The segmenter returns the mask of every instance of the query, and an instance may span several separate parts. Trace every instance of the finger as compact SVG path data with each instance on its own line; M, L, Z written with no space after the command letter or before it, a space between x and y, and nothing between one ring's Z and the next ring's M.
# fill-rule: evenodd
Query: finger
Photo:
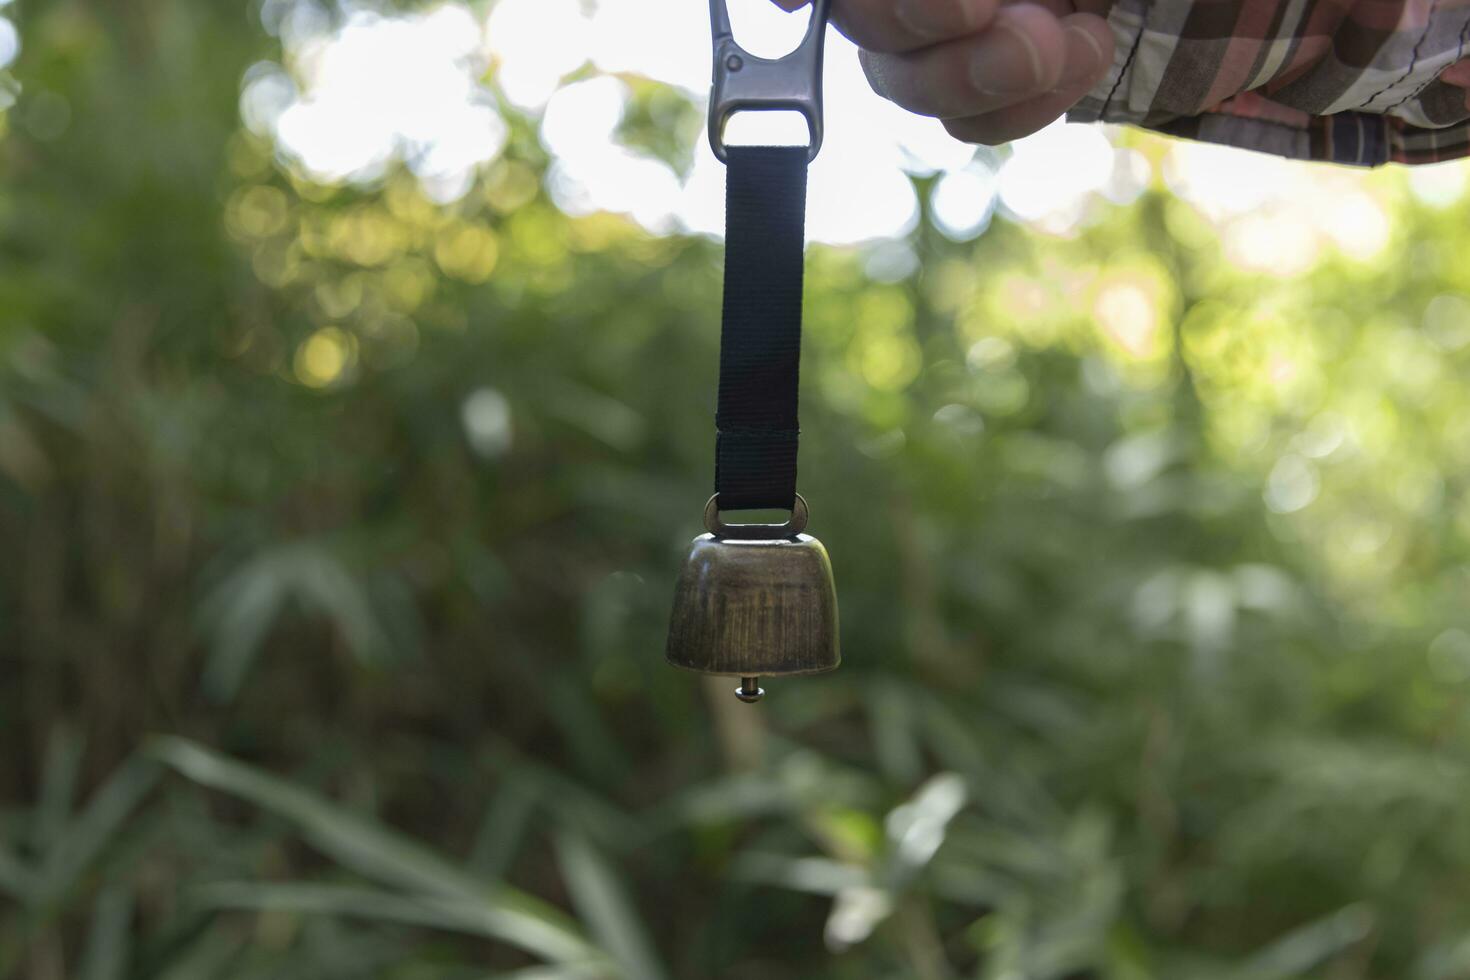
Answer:
M862 54L861 60L871 85L879 94L916 113L946 118L976 115L1041 95L1055 87L1064 69L1067 46L1059 20L1034 3L1001 8L993 24L981 34L907 54Z
M1465 59L1452 64L1439 74L1439 80L1452 85L1463 87L1470 87L1470 59Z
M976 33L986 28L994 17L999 0L835 0L832 18L841 31L860 47L868 51L891 53L911 51ZM783 5L797 0L776 0Z
M957 138L969 142L995 145L1026 136L1044 127L1062 115L1105 76L1112 61L1114 44L1111 31L1106 22L1091 14L1078 14L1064 20L1069 69L1055 89L1037 97L984 114L943 120L946 129Z
M1075 9L1072 0L1001 0L1001 7L1014 6L1023 3L1032 3L1042 7L1059 19L1074 13Z
M1002 6L1015 3L1030 2L1037 2L1056 15L1059 19L1077 13L1090 13L1106 19L1116 0L1001 0ZM808 0L796 0L796 2L804 3Z

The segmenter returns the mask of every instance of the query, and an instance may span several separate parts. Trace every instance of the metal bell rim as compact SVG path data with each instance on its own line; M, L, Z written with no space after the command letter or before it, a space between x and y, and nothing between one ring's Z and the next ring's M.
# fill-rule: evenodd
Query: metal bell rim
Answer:
M812 675L834 671L841 665L840 652L835 661L829 665L817 667L789 670L773 669L762 669L757 676L764 677L786 677ZM686 665L677 661L665 659L666 665L688 672L707 676L740 678L751 675L745 672L735 671L714 671Z

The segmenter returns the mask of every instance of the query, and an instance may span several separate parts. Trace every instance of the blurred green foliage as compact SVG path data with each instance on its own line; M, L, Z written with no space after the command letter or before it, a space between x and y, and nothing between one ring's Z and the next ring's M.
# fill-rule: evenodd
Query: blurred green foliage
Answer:
M564 217L545 196L534 120L513 116L510 146L463 201L437 207L400 171L367 188L311 186L237 123L241 73L275 44L238 5L149 0L123 8L39 0L19 6L21 98L0 119L0 781L0 977L59 977L982 978L996 980L1470 978L1470 752L1466 470L1467 205L1428 209L1390 172L1372 185L1393 217L1393 244L1369 263L1332 255L1293 280L1234 268L1190 206L1157 189L1063 241L1000 222L969 244L947 241L926 220L911 237L919 269L896 282L866 274L878 250L811 250L802 483L838 572L846 663L837 675L779 683L758 711L661 663L667 597L710 481L720 248L698 238L652 238L618 216ZM698 117L680 98L640 82L622 137L678 163ZM1098 302L1112 283L1147 327L1120 337L1098 328Z

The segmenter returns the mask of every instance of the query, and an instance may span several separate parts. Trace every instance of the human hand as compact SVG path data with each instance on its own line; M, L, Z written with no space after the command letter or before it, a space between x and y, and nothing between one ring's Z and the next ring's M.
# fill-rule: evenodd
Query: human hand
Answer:
M1466 109L1470 111L1470 57L1455 62L1438 75L1438 79L1443 82L1466 90L1464 101Z
M1105 19L1112 0L834 0L833 22L861 48L861 64L876 93L915 113L938 117L953 136L966 142L997 144L1028 135L1060 117L1105 75L1113 58L1114 36ZM809 0L773 0L778 6L793 12Z

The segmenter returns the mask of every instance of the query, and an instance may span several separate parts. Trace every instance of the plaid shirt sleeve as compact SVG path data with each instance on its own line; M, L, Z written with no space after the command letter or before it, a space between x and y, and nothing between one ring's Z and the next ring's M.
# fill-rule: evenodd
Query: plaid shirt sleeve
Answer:
M1466 89L1440 81L1439 74L1470 53L1470 0L1116 0L1108 16L1116 40L1115 59L1103 81L1067 113L1068 121L1129 123L1172 135L1254 149L1287 157L1369 167L1391 162L1410 164L1432 163L1470 155L1470 111L1466 107Z

